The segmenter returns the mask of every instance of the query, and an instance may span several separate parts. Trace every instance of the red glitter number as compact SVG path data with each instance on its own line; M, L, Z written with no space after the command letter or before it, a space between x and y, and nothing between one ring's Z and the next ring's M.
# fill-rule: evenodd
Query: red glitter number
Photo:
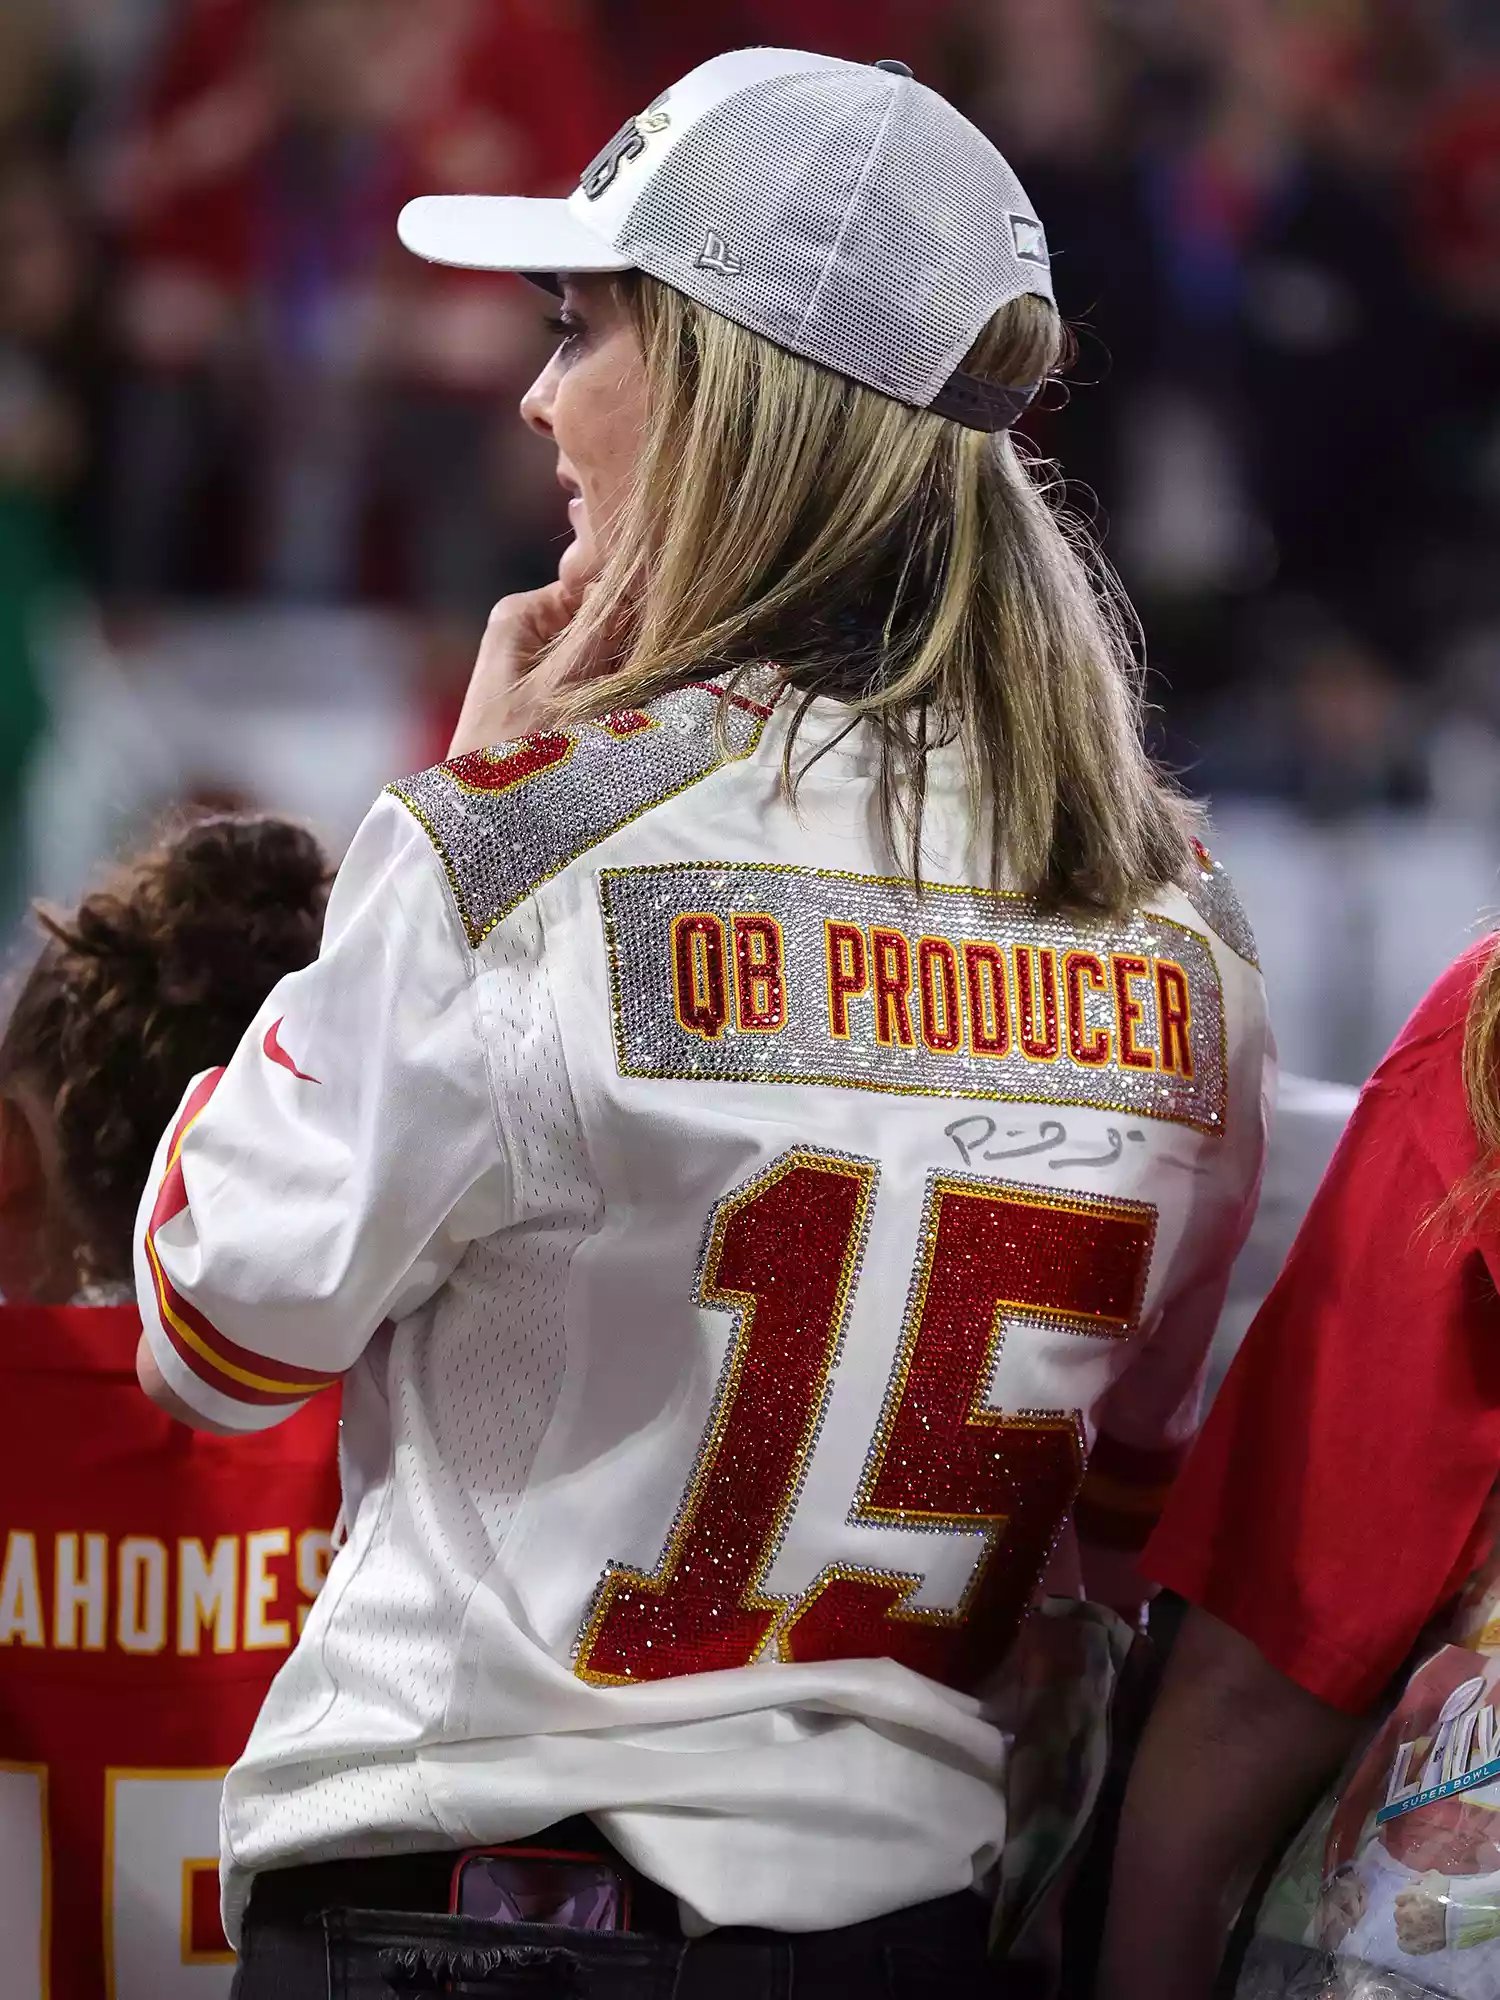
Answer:
M1008 1318L1042 1319L1079 1333L1123 1337L1137 1324L1154 1237L1155 1210L1147 1205L936 1175L931 1178L919 1270L886 1406L850 1521L867 1526L985 1533L984 1547L960 1602L950 1610L912 1607L922 1573L831 1565L806 1594L781 1636L782 1657L798 1660L890 1656L948 1685L969 1688L1000 1660L1019 1625L1081 1484L1086 1460L1083 1426L1078 1412L1001 1413L983 1403Z
M713 1214L699 1295L702 1304L735 1310L738 1322L717 1404L663 1562L654 1576L616 1565L608 1571L581 1647L576 1670L590 1681L645 1680L747 1664L762 1651L785 1612L784 1601L764 1597L756 1587L775 1550L811 1448L837 1351L876 1171L872 1163L794 1150L720 1203Z
M448 761L445 767L467 790L489 794L499 794L513 789L531 779L568 761L574 748L574 738L566 733L536 733L523 738L497 754L487 750L466 752Z
M864 1238L876 1174L874 1163L798 1150L789 1153L714 1210L699 1295L702 1304L732 1309L739 1318L713 1416L663 1558L653 1574L616 1564L607 1571L580 1646L576 1670L590 1682L629 1682L745 1665L765 1655L796 1661L890 1656L952 1686L969 1687L1004 1655L1079 1489L1085 1465L1084 1429L1077 1411L1002 1413L984 1406L1006 1320L1022 1317L1097 1336L1124 1337L1137 1323L1151 1252L1156 1211L1145 1205L946 1175L931 1176L918 1271L879 1429L848 1525L985 1536L963 1597L948 1609L911 1605L924 1579L920 1569L831 1564L791 1601L762 1591L821 1423Z

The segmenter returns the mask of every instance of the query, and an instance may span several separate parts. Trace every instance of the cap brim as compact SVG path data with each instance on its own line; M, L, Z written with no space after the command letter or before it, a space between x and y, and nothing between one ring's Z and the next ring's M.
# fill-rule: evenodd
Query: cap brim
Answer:
M630 261L603 237L583 226L565 199L456 195L420 197L407 203L397 219L398 236L407 249L429 261L459 268L527 273L619 271L631 268Z

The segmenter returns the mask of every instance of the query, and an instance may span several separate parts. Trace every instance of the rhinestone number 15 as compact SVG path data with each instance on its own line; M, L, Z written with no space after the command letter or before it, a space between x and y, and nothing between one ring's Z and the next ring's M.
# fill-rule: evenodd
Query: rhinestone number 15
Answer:
M712 1215L698 1299L737 1316L730 1353L711 1419L662 1560L652 1574L614 1563L605 1574L580 1644L576 1671L590 1682L615 1684L746 1665L762 1657L799 1661L889 1656L951 1686L970 1689L1004 1653L1038 1582L1084 1475L1085 1437L1078 1411L998 1412L983 1403L1006 1319L1022 1318L1096 1336L1126 1337L1138 1323L1157 1219L1152 1206L939 1172L930 1175L914 1280L882 1414L849 1515L850 1524L985 1533L984 1547L960 1602L943 1610L910 1605L923 1573L832 1563L790 1599L762 1590L821 1428L875 1198L876 1163L797 1148L719 1202Z

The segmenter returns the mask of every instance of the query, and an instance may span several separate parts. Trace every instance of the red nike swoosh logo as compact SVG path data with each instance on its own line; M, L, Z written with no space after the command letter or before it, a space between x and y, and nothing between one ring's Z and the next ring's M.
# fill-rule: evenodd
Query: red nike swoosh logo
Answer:
M300 1080L320 1085L321 1080L304 1072L297 1067L280 1043L278 1031L285 1017L279 1017L267 1030L263 1043L263 1052L273 1062L284 1068Z

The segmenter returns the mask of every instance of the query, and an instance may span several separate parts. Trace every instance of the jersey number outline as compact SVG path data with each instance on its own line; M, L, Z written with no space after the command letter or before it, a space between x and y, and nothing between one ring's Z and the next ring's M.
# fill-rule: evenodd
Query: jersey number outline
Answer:
M104 1963L106 2000L175 2000L180 1996L228 1996L235 1957L220 1929L218 1901L219 1805L225 1768L110 1767L104 1772Z
M1078 1410L1001 1411L984 1403L1008 1320L1023 1318L1094 1336L1127 1339L1139 1324L1157 1217L1152 1204L938 1171L928 1175L916 1272L884 1404L847 1523L983 1535L983 1545L958 1604L936 1609L912 1604L924 1572L831 1563L791 1597L762 1589L799 1496L826 1412L872 1217L879 1171L876 1161L795 1147L715 1204L700 1267L697 1302L736 1316L715 1405L663 1552L653 1571L613 1562L603 1575L580 1638L574 1670L592 1684L617 1685L753 1664L888 1656L952 1687L971 1688L1005 1653L1038 1584L1084 1477L1087 1440Z
M89 1985L106 2000L228 2000L235 1959L220 1928L218 1886L219 1806L225 1769L110 1767L93 1798L102 1805L103 1895L99 1974ZM7 2000L45 2000L58 1983L74 1988L82 1968L53 1966L53 1849L52 1774L47 1765L0 1758L0 1924ZM77 1835L64 1821L59 1833L60 1861Z

